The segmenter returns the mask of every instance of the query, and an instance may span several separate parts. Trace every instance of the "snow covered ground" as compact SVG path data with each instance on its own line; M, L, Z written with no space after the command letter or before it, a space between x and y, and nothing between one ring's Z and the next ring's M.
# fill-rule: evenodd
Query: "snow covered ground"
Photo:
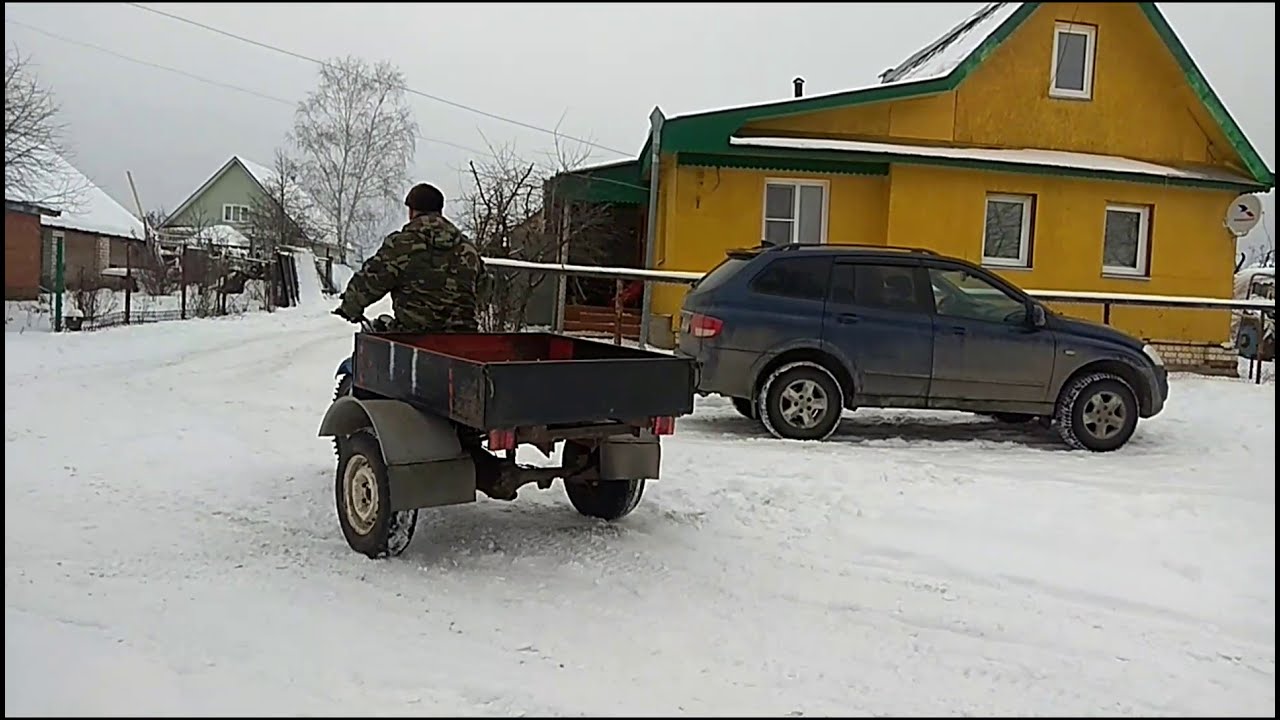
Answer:
M705 400L664 446L664 473L632 516L613 526L576 515L560 490L523 489L520 500L423 511L415 542L401 559L373 562L347 549L334 516L331 445L314 434L331 394L333 370L350 349L352 331L322 304L275 313L121 328L86 334L8 333L5 337L5 712L20 713L517 715L732 714L1275 714L1275 385L1177 375L1166 413L1142 424L1129 447L1108 456L1066 451L1044 431L1004 427L959 414L857 412L828 443L774 441L719 400Z

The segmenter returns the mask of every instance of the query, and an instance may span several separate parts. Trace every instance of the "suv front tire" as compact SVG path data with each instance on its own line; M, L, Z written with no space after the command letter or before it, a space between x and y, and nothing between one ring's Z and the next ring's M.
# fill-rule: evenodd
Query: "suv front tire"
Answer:
M1120 377L1111 373L1099 372L1081 376L1070 381L1062 392L1055 412L1054 423L1062 439L1071 447L1096 452L1107 452L1115 450L1127 443L1136 430L1139 409L1136 397L1130 385Z
M757 396L757 412L767 430L776 437L783 439L810 440L823 440L830 436L838 426L843 409L843 391L835 377L825 368L813 362L803 361L783 365L769 374Z

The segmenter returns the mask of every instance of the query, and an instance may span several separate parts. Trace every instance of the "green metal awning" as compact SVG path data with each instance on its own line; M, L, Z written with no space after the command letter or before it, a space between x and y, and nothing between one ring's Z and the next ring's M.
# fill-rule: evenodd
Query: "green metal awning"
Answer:
M635 159L584 168L559 174L550 179L551 190L561 197L581 202L644 205L648 200L648 186L640 176L640 162Z

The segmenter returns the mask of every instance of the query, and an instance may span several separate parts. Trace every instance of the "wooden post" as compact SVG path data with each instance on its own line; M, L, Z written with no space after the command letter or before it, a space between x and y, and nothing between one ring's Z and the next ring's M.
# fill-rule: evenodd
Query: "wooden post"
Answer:
M55 229L52 234L54 245L54 311L53 326L54 332L61 332L63 325L63 301L65 290L65 259L64 255L65 239L64 232Z
M614 310L615 315L614 342L617 345L621 345L623 336L623 298L624 280L619 277L615 282L615 287Z
M568 277L563 273L556 273L556 303L553 318L553 332L562 333L565 331L567 307L567 293ZM558 239L559 240L556 258L556 262L563 265L568 262L570 228L570 201L562 200L560 225Z
M179 264L181 293L180 318L186 321L188 312L187 303L187 286L188 282L187 269L187 250L186 241L184 237L179 253Z
M1251 361L1251 372L1255 363L1256 369L1255 384L1261 384L1264 364L1262 358L1262 353L1264 341L1265 324L1264 317L1265 313L1261 310L1257 311L1257 328L1258 332L1254 357Z
M132 262L133 246L132 242L126 241L126 264L124 322L126 325L130 324L131 318L131 306L133 277L132 270Z

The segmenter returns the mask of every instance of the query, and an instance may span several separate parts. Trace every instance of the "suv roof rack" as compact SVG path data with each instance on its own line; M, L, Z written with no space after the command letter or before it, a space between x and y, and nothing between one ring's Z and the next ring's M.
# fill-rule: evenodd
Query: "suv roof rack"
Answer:
M764 252L779 251L797 251L805 248L836 250L847 248L858 249L869 249L881 251L903 252L939 256L938 252L927 248L917 247L884 245L860 243L837 243L816 245L789 243L785 245L767 246L761 248Z

